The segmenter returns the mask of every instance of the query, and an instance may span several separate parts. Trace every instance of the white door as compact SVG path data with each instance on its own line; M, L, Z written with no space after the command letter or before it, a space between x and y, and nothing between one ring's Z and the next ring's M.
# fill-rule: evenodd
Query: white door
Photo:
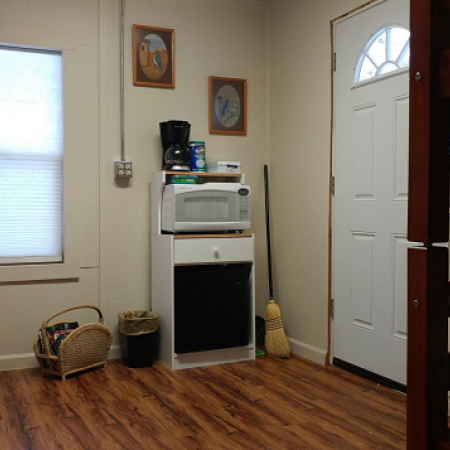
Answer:
M334 80L335 101L333 174L335 178L335 193L333 205L333 263L332 270L334 307L333 338L333 357L406 385L406 272L406 250L409 245L406 237L407 221L409 86L409 0L388 0L351 16L335 25L336 70ZM354 80L361 67L363 81Z

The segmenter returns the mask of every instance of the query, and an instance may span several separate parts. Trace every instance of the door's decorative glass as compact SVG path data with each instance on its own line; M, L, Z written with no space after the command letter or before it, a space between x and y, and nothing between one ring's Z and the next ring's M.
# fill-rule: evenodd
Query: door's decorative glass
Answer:
M357 83L408 67L410 62L410 32L405 28L398 26L389 26L381 30L371 37L359 59L355 75L355 82Z

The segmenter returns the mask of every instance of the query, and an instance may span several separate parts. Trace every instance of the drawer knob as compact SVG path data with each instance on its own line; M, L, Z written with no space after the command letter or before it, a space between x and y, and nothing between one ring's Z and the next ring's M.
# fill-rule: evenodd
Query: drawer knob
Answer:
M218 247L214 247L212 250L213 250L213 253L215 257L219 257L219 249Z

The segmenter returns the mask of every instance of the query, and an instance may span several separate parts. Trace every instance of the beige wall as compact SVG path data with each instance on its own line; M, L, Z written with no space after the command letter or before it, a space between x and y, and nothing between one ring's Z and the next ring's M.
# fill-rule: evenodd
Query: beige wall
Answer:
M191 140L206 140L206 160L240 160L248 183L253 189L253 230L257 235L257 267L264 267L260 260L264 257L263 220L262 168L267 159L267 137L268 121L267 98L267 32L266 7L254 4L220 0L126 0L126 27L130 30L133 23L175 29L176 72L176 86L174 90L132 87L131 54L127 51L125 59L127 69L125 73L126 157L134 162L135 175L128 187L115 183L111 175L112 161L120 157L118 92L119 78L115 78L108 93L111 110L108 114L107 156L103 169L107 171L104 182L109 184L108 197L109 210L108 215L109 254L107 259L109 266L107 293L110 323L114 323L118 311L128 308L148 308L150 293L150 203L150 185L151 173L161 168L161 148L159 134L159 122L174 119L188 120L192 125ZM208 79L210 75L246 78L248 83L248 112L247 135L243 137L210 135L208 131ZM107 42L118 42L119 2L115 0L107 10L112 22L108 25ZM119 54L115 46L109 45L107 73L116 73L119 66ZM257 277L257 297L261 297L265 287L262 276ZM131 48L131 33L127 33L125 49Z
M322 363L327 349L328 323L328 240L331 97L331 44L330 21L360 5L362 0L278 0L270 4L269 15L269 60L270 148L271 202L273 209L275 299L280 303L286 334L291 338L294 351Z
M252 229L256 234L256 312L263 315L268 298L264 217L263 164L270 162L275 289L275 297L281 308L286 331L296 352L322 363L327 348L328 298L328 193L329 186L331 98L330 75L330 20L359 5L361 0L275 0L267 6L262 2L219 0L126 0L125 81L125 126L126 158L134 162L134 176L130 183L116 183L113 178L113 161L120 158L119 71L120 0L44 0L37 2L22 0L0 0L0 42L62 48L65 55L65 94L66 202L68 206L68 246L72 265L57 277L79 275L78 279L48 280L57 273L46 271L41 282L16 281L0 284L0 369L34 365L31 343L42 320L55 311L75 304L88 303L100 306L115 334L114 346L117 350L117 311L150 307L150 185L151 173L160 169L161 159L158 122L172 119L187 119L192 125L192 139L205 139L208 160L240 160L248 183L252 188ZM176 85L174 90L133 87L131 64L131 28L134 23L175 29ZM212 136L207 132L208 79L209 75L247 78L248 82L248 131L245 137ZM38 267L39 276L19 275L14 280L39 279L42 270ZM6 279L0 267L0 282Z
M114 350L118 346L117 311L129 309L148 309L150 305L150 182L152 172L162 169L158 122L171 119L186 119L192 124L191 138L206 140L207 160L240 160L248 183L253 189L253 230L257 235L257 296L266 301L265 256L262 166L268 159L267 6L255 3L220 0L126 0L125 30L125 155L134 163L134 178L128 183L116 183L113 178L113 161L120 159L119 70L120 18L120 0L44 0L37 2L22 0L0 0L0 42L64 49L66 181L66 200L68 208L66 244L71 251L71 264L63 274L51 268L38 268L18 273L0 269L0 370L33 365L32 342L43 320L49 315L68 306L87 303L100 306L105 314L106 323L115 333ZM172 89L132 87L131 27L134 23L175 29L176 87ZM248 131L246 137L212 136L208 134L208 79L209 75L246 78L248 82ZM56 277L73 277L75 272L80 278L50 280ZM95 319L95 315L81 314L80 319ZM30 282L26 279L45 279Z
M99 83L98 4L90 0L81 0L77 2L47 0L40 2L1 0L0 5L0 42L4 43L61 49L64 55L64 100L65 116L64 120L65 138L65 199L66 217L65 264L59 265L16 267L0 267L0 369L29 366L36 364L32 354L32 342L43 320L52 313L69 306L82 303L99 305L99 119L98 87ZM95 319L95 314L79 314L81 320Z

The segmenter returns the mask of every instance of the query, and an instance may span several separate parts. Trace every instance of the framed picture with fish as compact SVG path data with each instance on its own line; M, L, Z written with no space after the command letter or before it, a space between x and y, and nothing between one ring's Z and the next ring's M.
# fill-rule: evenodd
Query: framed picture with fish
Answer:
M209 130L210 134L240 135L246 135L246 79L228 78L209 76Z
M167 88L174 88L175 84L174 73L174 30L140 25L133 25L133 84L136 86L141 86Z

